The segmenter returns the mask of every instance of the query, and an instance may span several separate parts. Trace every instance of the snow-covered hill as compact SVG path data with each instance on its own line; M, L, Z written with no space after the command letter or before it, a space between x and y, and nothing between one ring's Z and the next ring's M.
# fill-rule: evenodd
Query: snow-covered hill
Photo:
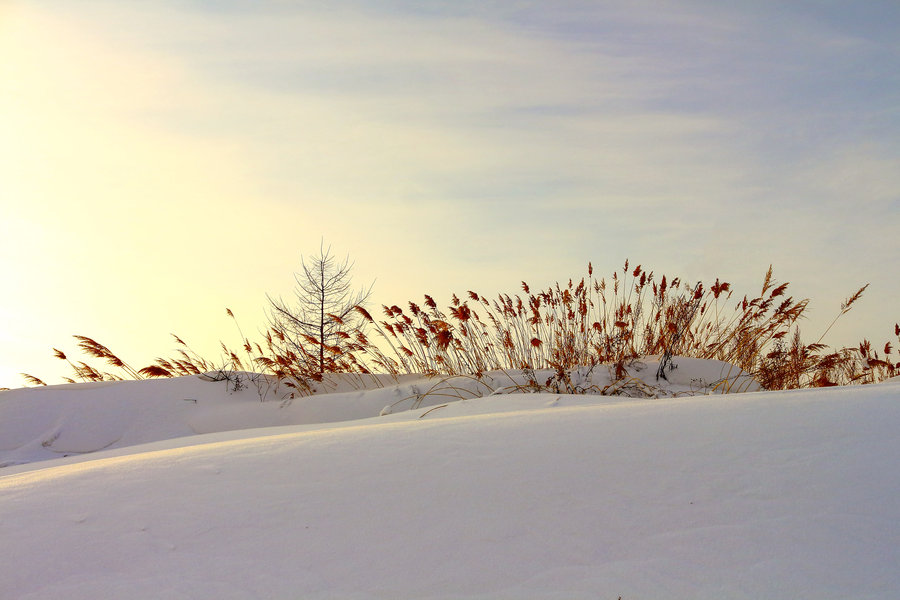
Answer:
M521 393L503 374L481 383L464 377L449 383L416 378L374 389L355 389L345 381L312 397L282 403L276 390L261 401L256 389L190 378L17 390L0 394L0 457L8 466L0 470L0 598L65 598L564 598L683 599L758 598L900 598L900 435L900 383L809 391L689 395L714 390L723 365L679 359L679 366L651 397ZM632 373L631 395L649 396L653 364ZM603 390L604 377L593 372L578 383Z

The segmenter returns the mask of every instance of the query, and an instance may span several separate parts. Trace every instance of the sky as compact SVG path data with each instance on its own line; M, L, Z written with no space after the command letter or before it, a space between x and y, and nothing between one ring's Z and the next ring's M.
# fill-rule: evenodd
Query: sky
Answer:
M538 288L585 275L588 260L601 275L630 264L690 281L730 280L738 296L757 293L768 265L795 296L811 298L805 338L817 339L850 293L871 282L865 297L824 339L834 345L889 341L899 312L900 130L900 5L895 2L640 1L618 2L206 1L0 0L0 386L22 386L21 371L58 383L66 367L51 356L54 347L76 356L72 334L92 336L138 368L175 349L170 333L176 333L203 354L216 356L219 339L233 346L239 336L224 309L230 308L249 337L265 325L267 295L289 297L302 256L314 256L323 241L355 262L354 282L373 285L373 304L404 304L427 293L445 305L453 292L515 292L523 279Z

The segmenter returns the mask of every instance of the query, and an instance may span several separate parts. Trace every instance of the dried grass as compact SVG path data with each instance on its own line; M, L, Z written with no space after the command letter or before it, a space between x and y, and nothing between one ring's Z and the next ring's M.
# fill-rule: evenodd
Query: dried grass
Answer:
M567 377L575 369L609 363L621 390L628 389L626 364L642 356L662 356L658 377L665 377L667 364L676 356L721 360L750 373L766 390L871 383L900 374L894 346L887 342L879 353L867 339L852 347L833 349L821 342L836 321L857 303L868 286L863 286L842 303L839 313L815 343L804 343L798 325L808 305L808 299L795 300L787 294L789 283L776 283L771 266L766 273L758 296L732 301L732 286L718 279L707 287L701 282L690 284L678 278L657 277L639 265L631 269L627 260L623 269L598 280L590 263L585 278L535 292L523 280L520 294L500 294L492 300L470 290L461 298L455 294L443 311L429 294L420 304L382 306L383 317L377 320L365 307L357 305L358 325L350 327L339 316L332 319L338 330L329 346L308 335L301 343L287 343L289 333L275 326L264 332L262 342L253 343L245 337L231 310L225 309L240 334L241 350L236 353L221 343L222 356L217 364L197 354L175 334L176 353L137 371L100 343L86 336L75 336L79 350L116 368L116 372L101 371L84 362L71 362L63 352L54 348L54 356L67 362L79 381L96 381L194 375L215 372L260 371L272 376L294 396L310 394L317 384L335 373L352 374L360 387L380 384L375 374L481 377L485 372L503 370L525 372L551 368L556 391L580 393ZM26 374L27 382L41 386L42 380ZM900 325L895 325L894 334L900 341ZM368 336L373 330L378 343Z
M407 311L396 305L381 307L385 318L377 321L365 308L358 311L383 340L383 345L365 347L366 359L379 369L396 375L410 373L441 375L481 374L491 370L553 369L563 384L566 373L579 367L608 363L614 365L617 380L625 377L625 364L641 356L662 355L659 377L665 377L665 364L676 355L725 361L753 375L767 390L876 382L897 374L897 364L890 359L891 346L887 344L881 357L865 339L858 347L833 350L821 343L806 344L801 340L798 324L808 305L808 299L795 300L787 294L789 283L776 283L770 266L757 297L744 297L729 310L726 306L732 298L731 284L718 280L707 288L702 282L690 285L678 278L656 277L639 265L631 270L627 261L623 269L607 279L596 279L589 263L587 277L538 292L522 281L523 295L500 294L493 301L469 290L462 301L456 294L444 313L428 294L421 306L409 301ZM865 285L842 304L839 319L863 296Z

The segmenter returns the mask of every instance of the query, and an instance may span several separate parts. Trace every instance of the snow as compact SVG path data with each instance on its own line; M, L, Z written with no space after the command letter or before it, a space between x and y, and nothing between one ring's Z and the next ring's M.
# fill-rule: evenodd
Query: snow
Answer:
M642 397L526 393L520 374L491 373L482 384L465 377L446 382L417 378L358 389L345 377L308 398L285 399L281 388L262 399L253 384L235 391L232 384L195 378L34 388L0 393L0 462L10 465L0 470L0 598L100 598L556 598L561 599L900 598L900 435L900 380L853 388L720 394L723 364L678 358L667 382L655 382L656 362L632 365L633 393ZM581 373L571 379L599 390L610 383L607 372Z

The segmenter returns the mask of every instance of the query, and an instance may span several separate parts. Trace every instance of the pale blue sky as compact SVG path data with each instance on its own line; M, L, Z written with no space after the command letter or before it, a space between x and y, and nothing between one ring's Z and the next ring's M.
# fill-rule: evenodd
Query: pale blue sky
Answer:
M266 293L288 293L300 254L315 253L321 236L356 259L359 283L376 279L375 302L391 304L476 289L484 293L514 291L522 278L537 287L584 274L587 261L607 275L627 258L652 270L693 280L730 279L740 294L755 292L769 263L796 294L813 300L807 336L816 337L847 295L871 281L868 295L828 340L850 344L863 335L884 342L897 319L900 183L900 5L895 2L142 2L25 0L0 5L0 201L2 208L0 255L7 277L0 313L5 322L0 353L0 385L18 385L19 370L55 378L56 364L41 362L76 333L94 336L138 364L169 351L169 330L206 349L233 338L223 307L233 308L248 331L262 324Z

